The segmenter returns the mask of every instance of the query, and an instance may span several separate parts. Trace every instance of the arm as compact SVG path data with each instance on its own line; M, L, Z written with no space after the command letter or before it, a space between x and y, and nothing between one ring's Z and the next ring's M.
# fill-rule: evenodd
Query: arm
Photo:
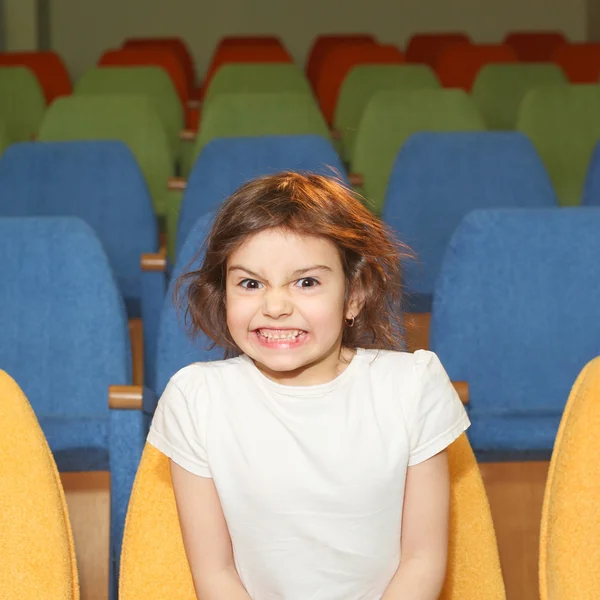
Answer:
M401 559L399 567L381 600L438 600L443 586L446 572L449 520L449 501L450 487L447 452L443 452L417 465L408 468L406 483L402 522Z
M215 486L212 479L200 477L189 472L170 460L171 474L185 550L190 567L198 600L251 600L243 585L235 568L230 536Z

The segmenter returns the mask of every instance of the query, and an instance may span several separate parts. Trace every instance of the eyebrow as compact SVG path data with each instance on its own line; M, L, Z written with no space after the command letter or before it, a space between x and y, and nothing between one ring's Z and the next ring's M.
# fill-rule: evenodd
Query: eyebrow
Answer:
M312 266L306 267L295 270L292 274L292 278L293 277L299 276L308 272L317 271L321 271L332 272L332 270L329 266L325 265L314 265ZM231 273L233 271L243 271L248 274L259 279L263 279L265 278L240 264L231 265L228 269L228 273Z

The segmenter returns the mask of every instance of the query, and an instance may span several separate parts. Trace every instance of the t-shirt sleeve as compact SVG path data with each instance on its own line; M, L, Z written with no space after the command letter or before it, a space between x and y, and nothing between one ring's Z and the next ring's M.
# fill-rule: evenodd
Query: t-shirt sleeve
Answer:
M410 452L408 466L414 466L434 456L446 448L469 427L470 422L464 407L439 359L435 353L419 349L415 354L416 397L409 423Z
M160 399L152 421L147 441L177 464L188 471L199 476L210 478L211 474L208 464L206 448L207 404L206 400L200 402L202 395L201 390L188 390L188 385L182 385L176 381L177 374L168 384Z

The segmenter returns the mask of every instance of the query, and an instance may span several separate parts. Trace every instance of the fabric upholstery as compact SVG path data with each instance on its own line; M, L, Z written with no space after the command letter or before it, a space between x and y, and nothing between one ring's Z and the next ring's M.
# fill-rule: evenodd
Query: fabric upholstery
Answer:
M521 103L528 90L543 86L564 85L568 83L567 78L558 65L547 63L518 63L514 64L492 64L485 66L479 71L472 90L472 96L489 130L512 130L516 128L518 114Z
M440 86L434 71L426 65L414 64L380 64L362 64L356 66L349 71L341 86L334 116L334 128L341 133L343 157L349 160L353 151L358 127L362 116L370 98L378 91L389 90L403 90L427 88L439 88Z
M576 598L580 600L594 600L600 595L600 573L598 566L600 559L598 505L600 494L600 468L597 457L600 450L598 432L600 425L600 356L587 363L578 377L571 391L561 422L554 448L547 482L542 515L540 550L540 600L549 600L561 598Z
M561 44L556 50L553 56L553 60L564 72L571 83L580 84L593 84L597 83L600 75L600 43L596 42L582 42L578 43Z
M15 381L5 371L0 371L0 477L2 481L2 492L0 496L0 551L2 558L0 569L0 597L7 599L37 600L42 598L50 600L78 600L80 596L73 540L63 489L54 460L35 415L25 396Z
M127 515L121 563L120 600L143 598L150 600L168 597L193 600L195 596L192 578L184 549L171 480L168 458L150 445L146 445L135 483ZM446 583L440 599L445 600L462 600L468 597L484 597L490 600L505 600L505 595L494 531L488 503L478 467L464 434L449 449L449 460L451 476L451 503L449 556Z
M177 241L177 253L185 242L188 232L199 216L209 211L217 209L220 203L244 183L257 177L288 170L315 172L324 175L336 175L345 179L343 166L337 154L329 141L320 136L311 135L281 136L217 139L208 143L201 152L190 175L179 213L176 232L173 221L169 230L169 241Z
M39 141L110 140L118 140L127 144L135 156L147 182L153 201L156 213L163 216L167 210L169 197L167 183L170 176L174 175L174 159L164 126L151 101L144 96L124 95L84 95L57 99L47 111L39 131Z
M292 92L274 93L241 93L219 94L203 110L202 127L196 141L193 159L195 160L202 149L208 142L215 138L260 136L267 135L292 135L315 134L329 139L329 129L312 96L307 93Z
M434 32L436 33L418 33L413 35L408 42L406 49L406 60L410 63L420 63L435 68L439 59L441 52L448 46L459 43L470 43L470 37L464 33L455 32L443 33Z
M587 206L600 206L600 143L597 143L591 158L586 176L583 192L582 205Z
M389 182L383 212L383 219L397 231L401 240L406 243L416 252L417 260L405 264L405 282L412 310L429 312L435 283L446 248L454 231L467 213L476 208L525 207L551 207L557 205L557 200L546 171L530 141L520 133L484 132L450 133L415 133L399 151Z
M162 121L170 141L172 151L174 156L179 156L181 145L179 135L185 124L183 109L176 90L168 74L159 67L145 66L133 67L113 67L93 68L86 71L76 85L73 93L95 95L104 94L117 95L124 94L143 95L150 99Z
M25 67L0 67L0 118L4 123L8 137L11 142L29 141L36 135L44 114L45 106L45 100L42 89L36 77L31 70Z
M359 126L351 162L351 170L362 175L364 179L364 193L372 210L379 215L382 210L387 185L397 153L411 134L423 131L476 131L485 129L484 124L474 104L467 94L461 90L449 90L424 89L408 91L382 91L373 95L364 112Z
M528 135L536 147L550 175L561 205L572 206L580 204L587 170L593 150L600 137L600 113L596 110L600 103L600 85L572 85L549 87L531 90L525 96L518 116L517 129Z
M497 451L515 446L527 452L551 452L560 416L572 382L586 363L600 352L600 264L597 259L600 254L600 208L538 208L534 209L494 209L474 211L465 217L449 243L435 288L431 326L431 349L437 353L452 380L469 382L468 410L473 426L472 444L476 452Z
M206 91L204 100L206 104L219 94L240 93L268 93L295 92L311 94L310 84L298 66L293 63L230 63L222 65L212 79Z
M551 62L558 47L567 44L567 40L563 32L556 31L515 31L506 35L504 42L512 47L521 62L540 62L542 61Z

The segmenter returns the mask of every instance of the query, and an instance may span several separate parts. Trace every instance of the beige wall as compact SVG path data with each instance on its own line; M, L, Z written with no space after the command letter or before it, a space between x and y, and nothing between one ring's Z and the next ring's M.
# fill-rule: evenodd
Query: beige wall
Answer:
M20 51L35 50L37 47L38 36L37 25L37 4L36 0L4 0L3 4L4 16L5 49L8 51Z
M297 60L303 62L313 37L321 32L368 31L376 33L381 41L403 46L412 32L430 30L463 30L469 32L475 41L498 42L507 31L517 29L561 29L573 40L585 40L588 28L587 17L589 0L298 0L218 0L201 2L194 0L51 0L51 44L66 60L73 75L77 77L97 60L103 50L120 45L124 37L147 35L178 35L185 38L194 54L199 72L203 73L217 40L224 34L273 32L280 35ZM7 0L13 3L28 3L34 0Z

